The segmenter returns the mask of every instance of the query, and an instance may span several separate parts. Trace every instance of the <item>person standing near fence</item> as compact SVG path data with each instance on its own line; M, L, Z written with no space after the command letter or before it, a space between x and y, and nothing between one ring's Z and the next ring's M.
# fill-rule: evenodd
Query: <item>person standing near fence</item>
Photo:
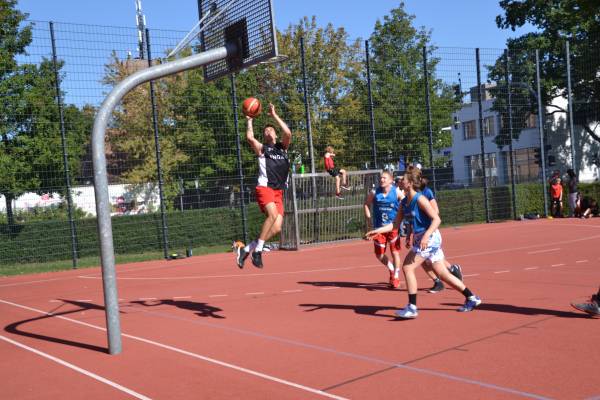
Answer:
M579 193L578 192L578 180L576 175L573 169L568 169L567 174L569 178L568 184L569 194L569 199L570 217L575 217L575 213L577 206L577 201Z
M364 213L366 220L368 231L372 230L373 226L377 228L388 224L392 224L396 217L400 202L404 198L404 194L398 187L393 184L393 177L391 173L387 171L383 171L380 176L379 182L379 186L369 192L364 203ZM389 269L389 283L392 288L398 288L400 284L399 273L401 261L400 256L401 244L401 240L398 229L394 229L390 232L379 234L373 237L375 255L380 262ZM392 255L393 262L385 255L388 244Z
M342 199L341 188L349 191L347 180L347 171L344 169L335 168L335 164L333 159L335 156L334 150L332 146L327 146L325 150L324 159L324 163L326 171L333 177L335 178L336 186L336 192L335 194L337 198Z
M399 227L402 222L405 213L410 213L413 217L413 247L404 260L403 270L406 281L409 301L406 307L395 312L398 317L406 319L412 319L418 317L417 300L418 285L414 271L428 260L432 262L434 270L443 281L464 295L465 303L456 311L463 312L469 312L481 304L481 299L470 291L463 283L446 269L444 262L444 254L441 247L442 239L438 228L441 222L439 215L435 212L426 198L418 191L421 187L421 171L417 168L409 167L403 178L406 197L402 201L399 211L393 224L388 224L367 233L366 237L371 239L379 234L388 232Z
M292 135L288 126L278 115L273 104L269 104L269 115L277 122L283 134L281 141L277 141L277 131L275 125L267 124L263 129L263 144L254 137L253 122L253 117L246 116L247 122L246 139L251 148L258 158L259 166L259 172L256 190L256 196L259 207L266 216L258 239L243 247L236 247L238 268L243 268L246 259L251 253L253 265L258 268L263 268L262 255L264 242L280 232L282 227L284 211L283 204L283 192L286 185L290 167L287 151L291 142Z

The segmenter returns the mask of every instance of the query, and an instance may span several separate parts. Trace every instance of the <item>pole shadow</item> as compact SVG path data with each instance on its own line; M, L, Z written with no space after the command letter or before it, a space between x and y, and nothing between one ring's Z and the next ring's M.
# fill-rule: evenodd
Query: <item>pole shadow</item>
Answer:
M15 322L5 326L4 330L9 333L40 340L86 349L103 353L108 353L108 348L94 345L92 344L79 342L66 339L49 336L23 330L20 326L33 322L42 321L46 319L72 314L88 310L99 310L104 311L105 307L91 303L62 299L57 299L64 303L59 308L65 304L69 304L77 306L77 309L65 311L58 313L52 312L48 314L37 317Z
M338 281L301 281L297 284L312 285L318 287L332 287L349 288L364 289L370 291L396 291L400 290L391 288L387 282L367 283L358 282Z

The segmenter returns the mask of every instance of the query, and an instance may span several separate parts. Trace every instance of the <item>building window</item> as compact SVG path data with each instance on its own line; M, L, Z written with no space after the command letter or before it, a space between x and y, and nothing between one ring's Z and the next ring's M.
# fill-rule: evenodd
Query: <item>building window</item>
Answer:
M478 154L465 157L465 164L470 185L475 186L481 186L483 183L483 170L481 164L481 156ZM495 186L498 182L497 155L496 153L485 153L485 169L488 185Z
M515 168L514 172L515 176L515 182L519 183L522 182L535 181L538 179L540 172L540 167L535 163L534 148L526 148L522 149L514 150L513 153ZM506 159L505 166L506 164L506 171L507 181L511 182L510 163L508 157L510 153L504 152L503 154Z
M474 120L470 121L467 121L463 123L463 129L464 139L466 140L473 139L477 137L476 130L476 125Z
M488 117L483 118L483 132L485 136L494 136L495 134L495 125L494 127L495 118L492 116Z

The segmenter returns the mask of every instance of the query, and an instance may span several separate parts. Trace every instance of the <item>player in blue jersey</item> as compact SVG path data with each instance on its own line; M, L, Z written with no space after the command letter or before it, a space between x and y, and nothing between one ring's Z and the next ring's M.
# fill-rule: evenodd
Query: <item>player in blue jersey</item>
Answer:
M402 178L406 196L401 202L400 208L393 224L388 224L367 233L366 237L371 239L378 235L398 228L402 222L405 214L410 214L412 218L413 237L413 245L411 250L405 258L403 265L403 270L406 281L409 301L406 307L396 312L397 316L401 318L414 318L418 317L417 300L417 292L418 288L415 274L415 270L424 264L427 260L431 260L434 270L440 279L461 293L465 296L465 303L457 310L461 312L471 311L481 303L481 299L473 294L461 281L449 272L444 263L444 254L441 247L442 239L438 228L441 222L439 214L435 212L427 198L417 191L421 189L421 170L410 166Z
M423 265L427 274L433 281L433 286L427 291L430 293L436 293L445 289L445 288L442 282L433 270L431 262L428 262ZM439 214L439 208L433 191L428 186L428 179L422 176L422 183L421 192L429 201L432 207L437 214ZM462 281L462 267L458 264L450 264L446 258L444 261L447 269L455 276Z
M400 202L404 196L403 192L393 184L393 177L390 172L386 171L381 173L379 187L369 192L364 203L364 212L368 229L369 230L387 225L392 225L396 217ZM380 234L373 237L375 254L378 260L389 269L389 283L392 288L398 288L400 284L399 273L401 262L400 254L401 246L401 241L398 233L398 229L394 229L389 232ZM385 255L388 244L392 255L393 261L388 260L390 259Z

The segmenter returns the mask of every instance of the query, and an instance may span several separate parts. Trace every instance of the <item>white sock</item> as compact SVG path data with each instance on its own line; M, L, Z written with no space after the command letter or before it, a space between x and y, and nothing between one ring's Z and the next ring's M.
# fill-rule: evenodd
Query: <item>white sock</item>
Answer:
M392 262L388 261L387 266L387 268L391 271L389 272L394 272L395 270L395 268Z
M255 251L259 252L263 250L263 246L265 242L264 240L258 239L257 242L256 246Z
M255 249L257 245L257 241L255 240L249 244L246 246L245 246L244 250L246 253L250 253L251 252Z
M395 268L394 274L394 278L398 279L399 277L400 268L396 269Z

